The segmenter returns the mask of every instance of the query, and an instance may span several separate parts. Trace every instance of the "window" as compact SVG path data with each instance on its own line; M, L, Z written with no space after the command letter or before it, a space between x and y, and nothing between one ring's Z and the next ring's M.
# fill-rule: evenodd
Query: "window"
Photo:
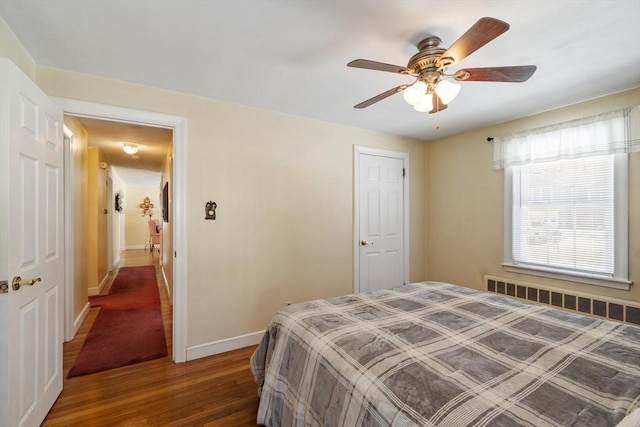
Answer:
M601 115L500 138L494 149L494 168L505 168L505 219L504 270L545 276L629 290L627 265L628 261L628 180L627 173L628 153L640 150L640 142L630 135L630 115L639 109L634 108Z

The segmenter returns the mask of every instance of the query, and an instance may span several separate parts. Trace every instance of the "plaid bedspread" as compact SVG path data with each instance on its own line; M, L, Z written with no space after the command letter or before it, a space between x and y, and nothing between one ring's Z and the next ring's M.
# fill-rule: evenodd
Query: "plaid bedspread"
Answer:
M546 306L529 304L501 296L438 282L425 282L367 294L358 294L292 305L277 313L251 359L251 367L259 385L260 399L257 422L269 426L536 426L614 426L633 411L624 422L640 416L640 328L565 312Z

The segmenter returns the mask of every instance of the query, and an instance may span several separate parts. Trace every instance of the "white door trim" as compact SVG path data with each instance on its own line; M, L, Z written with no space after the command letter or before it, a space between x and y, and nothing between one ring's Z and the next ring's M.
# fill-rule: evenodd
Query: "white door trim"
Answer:
M360 237L360 222L359 218L360 210L359 202L360 198L359 178L360 174L359 160L361 154L392 158L402 160L405 171L405 176L403 181L404 201L404 225L403 229L404 249L403 275L404 283L409 283L409 223L410 192L409 181L409 155L408 153L364 146L354 145L354 152L353 165L354 173L353 177L354 183L354 205L353 266L354 266L353 285L354 292L360 292L359 273Z
M73 227L74 219L73 203L72 198L67 196L72 189L73 177L72 163L73 139L73 132L65 125L63 125L64 143L64 191L65 231L64 242L65 264L64 269L65 273L64 290L64 338L65 342L71 341L81 324L75 322L73 310L75 306L75 295L73 291L75 285L74 276L74 258L71 250L73 246L74 238L74 231Z
M187 119L183 117L145 111L88 102L64 98L52 97L53 101L63 109L64 114L78 116L165 127L173 129L173 186L175 190L173 198L173 217L172 236L174 252L173 271L173 361L177 363L186 362L186 339L187 333L186 310L187 256L186 207L187 175ZM70 188L66 187L65 194L69 194ZM64 292L70 292L73 290L68 288Z

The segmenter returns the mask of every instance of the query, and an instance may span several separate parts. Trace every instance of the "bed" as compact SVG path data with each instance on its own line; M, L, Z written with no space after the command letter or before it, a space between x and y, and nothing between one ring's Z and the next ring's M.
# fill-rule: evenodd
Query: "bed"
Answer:
M266 426L537 426L640 426L640 327L580 315L440 282L425 282L405 285L394 289L306 302L285 307L276 314L251 358L251 368L257 382L260 400L256 422Z

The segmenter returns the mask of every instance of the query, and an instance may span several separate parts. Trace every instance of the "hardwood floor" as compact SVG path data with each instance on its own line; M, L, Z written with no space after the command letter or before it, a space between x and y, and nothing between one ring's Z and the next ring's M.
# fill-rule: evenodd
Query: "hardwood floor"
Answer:
M97 315L99 309L93 307L73 341L64 344L64 376L63 391L45 420L43 426L255 426L258 402L257 388L249 367L249 359L255 348L250 347L175 365L171 360L171 356L94 374L66 379L68 374ZM119 266L158 265L158 253L150 254L147 250L124 251ZM161 273L158 267L158 280L168 349L171 354L171 309Z

